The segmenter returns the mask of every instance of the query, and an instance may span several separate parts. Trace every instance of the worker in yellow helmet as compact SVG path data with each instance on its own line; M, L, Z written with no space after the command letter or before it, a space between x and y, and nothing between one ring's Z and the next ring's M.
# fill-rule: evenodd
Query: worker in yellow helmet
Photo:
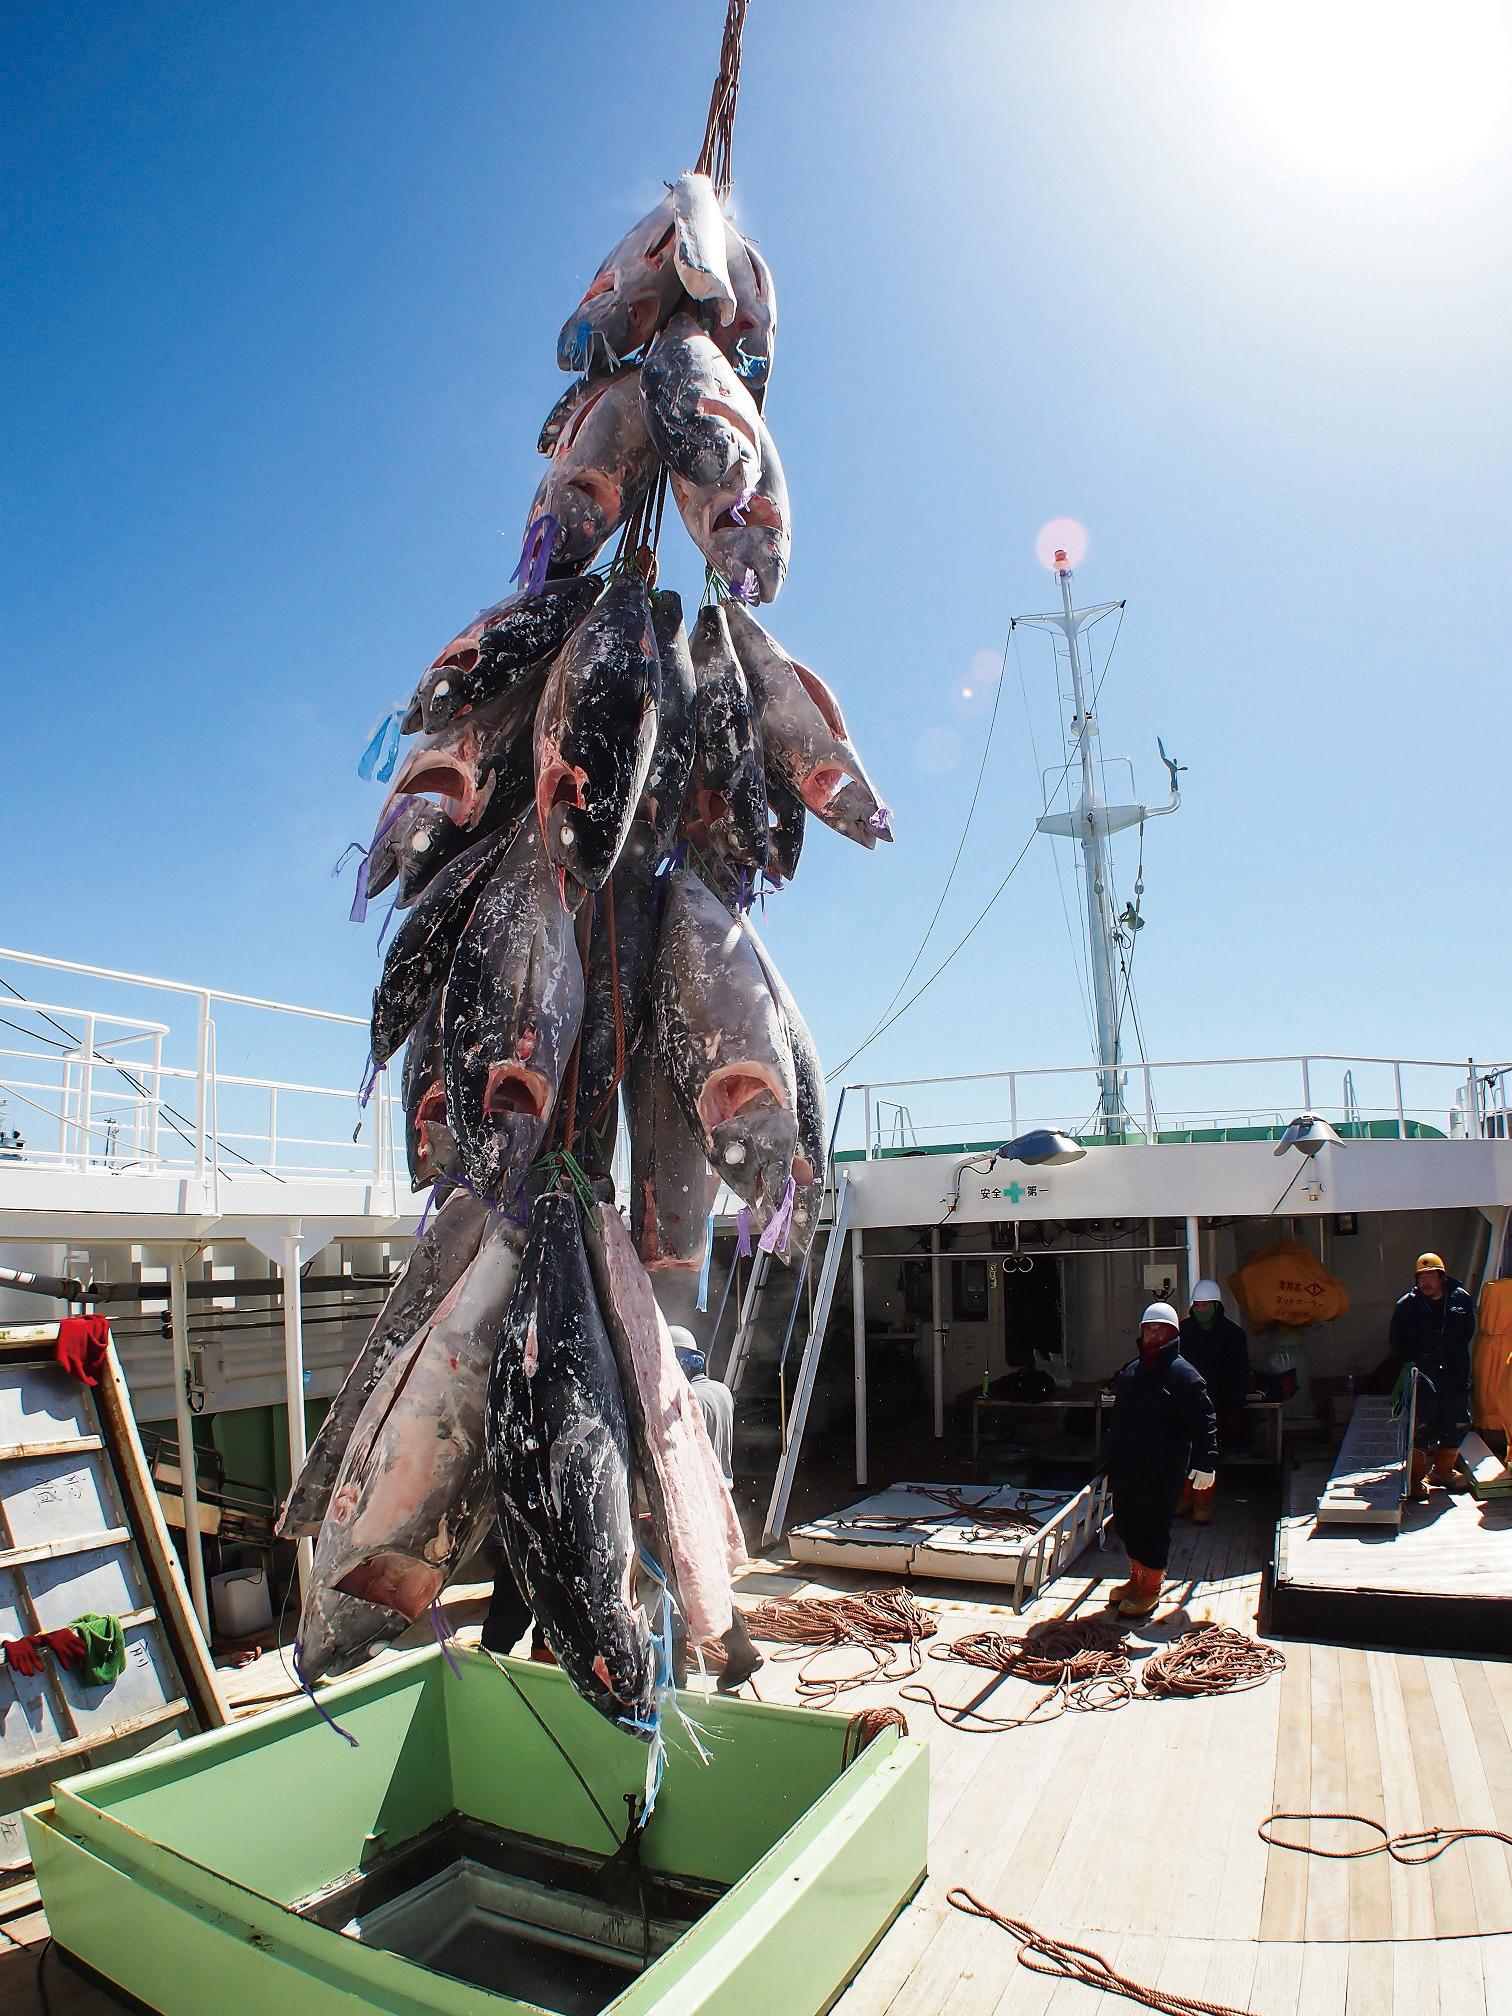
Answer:
M1432 1251L1421 1254L1415 1264L1415 1286L1398 1300L1392 1314L1389 1337L1391 1352L1400 1365L1416 1364L1419 1374L1416 1444L1411 1457L1411 1493L1416 1500L1426 1500L1430 1485L1453 1491L1469 1488L1457 1475L1456 1462L1461 1441L1469 1425L1472 1344L1476 1326L1474 1302L1463 1286L1448 1274L1443 1259Z

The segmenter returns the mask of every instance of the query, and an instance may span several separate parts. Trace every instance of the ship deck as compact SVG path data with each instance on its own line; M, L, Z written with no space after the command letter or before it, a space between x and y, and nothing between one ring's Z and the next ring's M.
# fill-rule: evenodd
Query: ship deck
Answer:
M1265 1846L1256 1827L1274 1809L1363 1812L1397 1831L1429 1824L1512 1827L1512 1660L1397 1650L1279 1637L1286 1672L1247 1694L1185 1701L1136 1701L1114 1712L1075 1713L1001 1734L970 1734L911 1701L898 1704L931 1746L930 1873L835 2007L846 2016L1093 2016L1093 1990L1044 1978L1017 1964L1014 1939L947 1906L951 1886L963 1884L999 1911L1091 1948L1136 1980L1269 2016L1336 2011L1382 2016L1489 2016L1501 2006L1512 1957L1512 1852L1487 1840L1454 1846L1428 1867L1316 1859ZM1211 1527L1179 1526L1166 1605L1130 1637L1137 1659L1204 1617L1256 1631L1273 1528L1268 1493L1229 1497ZM936 1644L977 1629L1017 1632L1038 1619L1095 1612L1123 1565L1118 1551L1088 1553L1017 1618L991 1588L919 1589L940 1625ZM926 1656L921 1674L944 1704L975 1702L997 1716L1023 1714L1044 1692L1024 1682ZM751 1564L740 1597L855 1592L878 1579L835 1569L813 1574L779 1551ZM44 2010L34 1991L40 1913L9 1928L28 1950L0 1953L0 2004L22 2016ZM55 2016L97 2016L116 2005L51 1960L45 1982ZM772 1646L755 1684L764 1700L796 1701L801 1661ZM226 1678L246 1711L285 1686L273 1654ZM476 1585L450 1591L447 1604L465 1642L474 1634L485 1590ZM841 1713L898 1702L898 1681L845 1691L835 1705ZM857 1655L833 1651L808 1670L835 1675L857 1671Z

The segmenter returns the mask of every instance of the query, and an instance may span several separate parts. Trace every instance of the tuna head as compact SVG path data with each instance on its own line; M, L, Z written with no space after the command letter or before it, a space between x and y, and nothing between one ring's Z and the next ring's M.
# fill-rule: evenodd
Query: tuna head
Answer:
M401 1093L405 1114L407 1160L413 1189L418 1191L442 1179L453 1180L460 1169L456 1139L447 1122L441 1032L441 996L438 992L412 1033L406 1049Z
M692 170L679 177L670 194L674 228L673 257L682 285L693 300L704 303L720 325L730 324L736 312L736 297L729 269L726 222L710 177Z
M540 1147L582 1019L583 975L569 917L558 900L539 834L532 822L523 827L482 895L457 946L443 1000L442 1039L446 1120L456 1137L465 1175L474 1189L508 1206Z
M668 468L693 485L719 484L739 474L744 487L754 490L760 471L759 414L732 364L690 314L676 314L650 345L641 374L641 396L652 444Z
M732 225L727 227L727 252L729 269L736 299L736 312L731 322L714 332L714 339L733 364L759 411L763 406L774 357L777 310L775 285L769 266L757 247L738 233Z
M774 441L764 423L757 419L761 472L754 490L745 487L741 471L715 485L695 486L671 472L671 488L690 536L736 600L748 604L772 602L780 591L788 568L791 548L791 516L785 477Z
M581 301L561 330L557 346L558 364L566 371L596 373L614 369L617 362L645 343L678 298L682 283L674 258L676 228L671 192L610 251Z
M606 380L576 408L561 432L530 509L526 537L543 516L556 521L550 558L557 567L574 570L587 564L640 503L657 465L640 398L639 369Z
M622 1388L589 1271L576 1199L549 1192L533 1204L520 1276L499 1336L487 1400L485 1438L505 1553L546 1641L578 1693L605 1717L646 1740L653 1733L654 1664L649 1632L632 1592L636 1551L629 1468L630 1438Z
M534 737L536 804L540 830L565 904L575 905L582 891L602 888L618 858L649 773L656 737L661 672L644 580L631 569L617 579L574 632L552 668L537 710Z
M406 732L435 732L451 720L501 696L521 682L522 676L554 655L596 599L602 583L592 576L548 582L539 594L518 593L484 611L440 653L422 678L404 723Z
M370 900L397 881L399 905L408 906L441 868L469 845L473 835L453 822L442 808L423 797L406 795L390 802L379 821L365 866L365 893Z
M717 857L725 867L753 875L764 867L767 853L768 813L760 729L750 688L731 640L725 605L716 603L700 613L689 645L698 686L696 754L683 827L702 852Z
M483 828L486 814L497 792L512 793L528 764L530 724L545 675L544 668L535 668L487 704L470 709L421 739L408 753L391 786L391 799L404 795L432 795L440 797L444 811L456 824L477 831Z
M652 994L657 1046L688 1122L696 1130L712 1168L749 1207L762 1227L784 1200L797 1146L795 1066L783 1018L753 943L722 903L692 875L669 876Z

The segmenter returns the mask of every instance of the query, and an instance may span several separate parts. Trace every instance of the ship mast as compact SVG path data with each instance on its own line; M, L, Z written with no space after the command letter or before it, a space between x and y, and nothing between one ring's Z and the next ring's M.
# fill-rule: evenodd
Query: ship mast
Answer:
M1171 796L1168 804L1152 807L1139 803L1108 805L1097 788L1094 751L1099 732L1094 709L1087 704L1080 635L1089 624L1125 605L1115 601L1078 609L1073 604L1072 571L1066 550L1056 549L1053 563L1061 591L1062 611L1013 618L1013 622L1058 631L1067 642L1075 710L1067 769L1079 762L1081 798L1067 813L1047 813L1037 821L1037 831L1078 840L1083 852L1087 937L1098 1055L1100 1131L1109 1138L1122 1136L1126 1121L1122 1092L1120 1025L1116 985L1116 921L1112 912L1111 835L1176 810L1180 803L1174 764L1171 768Z

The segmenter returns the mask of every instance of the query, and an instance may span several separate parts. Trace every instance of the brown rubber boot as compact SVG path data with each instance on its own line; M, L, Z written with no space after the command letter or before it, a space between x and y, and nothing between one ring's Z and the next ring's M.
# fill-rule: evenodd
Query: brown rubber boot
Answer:
M1112 1587L1109 1592L1106 1600L1109 1607L1114 1607L1135 1594L1139 1588L1142 1571L1139 1564L1131 1558L1129 1565L1129 1579Z
M1468 1490L1470 1486L1467 1478L1462 1477L1458 1469L1459 1450L1457 1446L1440 1446L1435 1450L1428 1480L1429 1485L1457 1494Z
M1196 1500L1192 1486L1189 1480L1183 1483L1181 1494L1175 1507L1173 1516L1183 1516L1193 1512Z
M1192 1515L1194 1524L1201 1525L1211 1523L1216 1484L1204 1490L1195 1490L1191 1491L1192 1505Z
M1409 1496L1414 1502L1425 1503L1428 1498L1428 1484L1429 1458L1426 1451L1414 1447L1410 1457L1410 1475Z
M1151 1616L1159 1605L1163 1587L1163 1570L1148 1568L1141 1565L1135 1570L1137 1587L1119 1603L1118 1612L1122 1618L1141 1619Z

